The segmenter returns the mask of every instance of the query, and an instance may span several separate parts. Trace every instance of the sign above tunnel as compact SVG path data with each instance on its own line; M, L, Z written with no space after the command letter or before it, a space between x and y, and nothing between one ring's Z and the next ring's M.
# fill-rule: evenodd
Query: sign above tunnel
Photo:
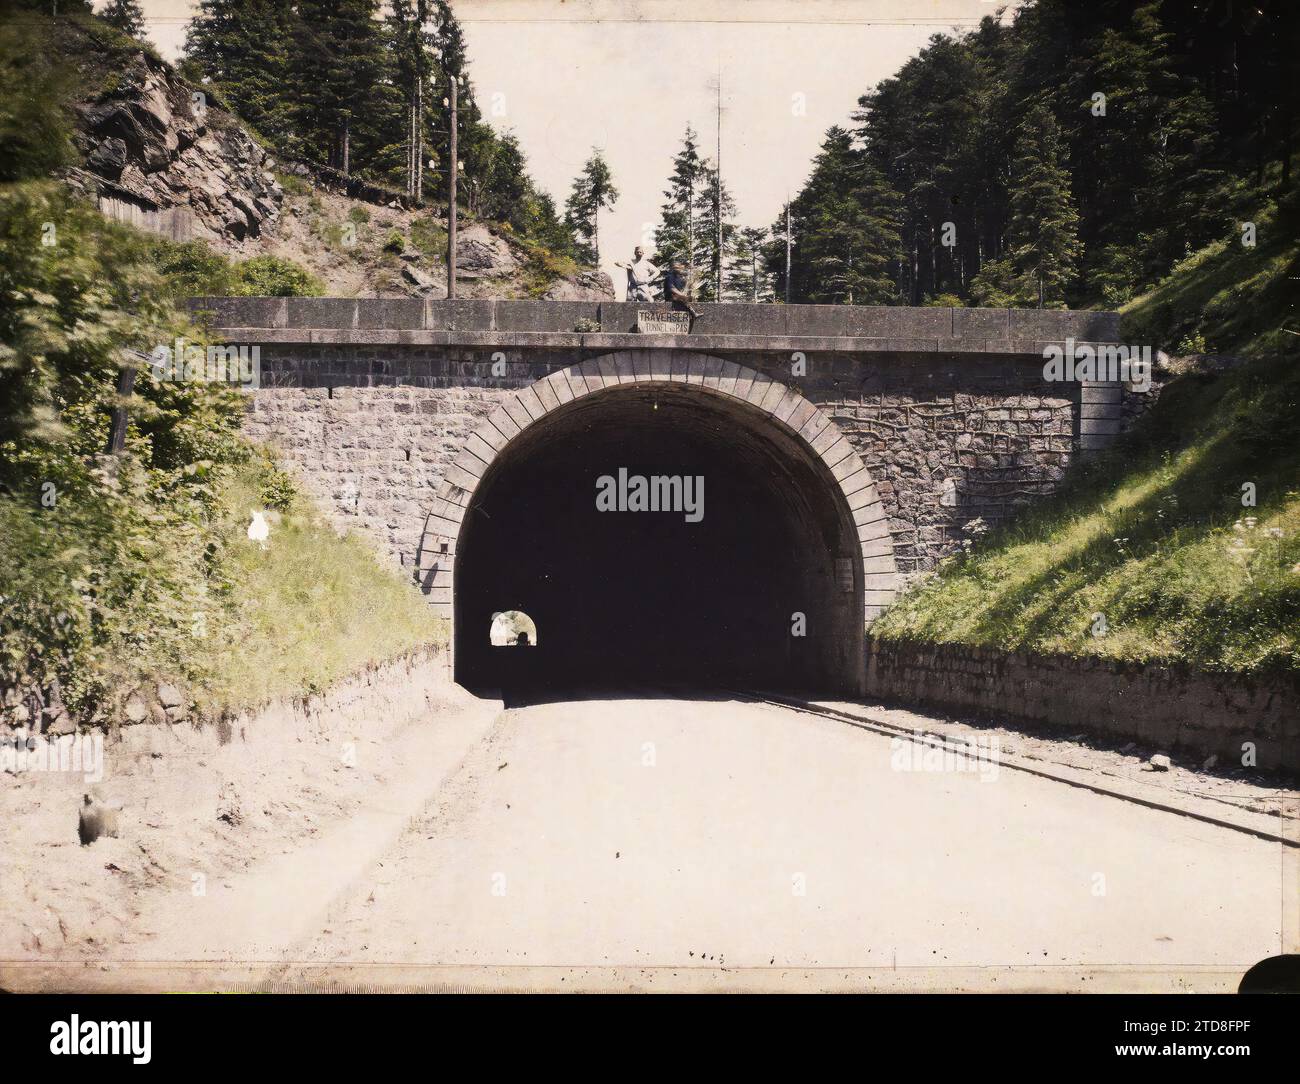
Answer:
M688 313L671 310L638 310L636 327L639 334L689 334L691 321Z

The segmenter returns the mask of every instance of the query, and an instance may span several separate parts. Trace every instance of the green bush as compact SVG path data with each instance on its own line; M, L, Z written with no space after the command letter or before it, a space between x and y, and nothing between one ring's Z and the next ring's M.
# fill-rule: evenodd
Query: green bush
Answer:
M412 245L424 255L432 259L445 260L448 237L446 229L430 215L421 215L412 220L410 228L410 240Z
M73 202L61 187L46 181L0 188L0 595L7 601L0 622L0 673L11 679L20 673L45 683L57 677L72 705L90 710L110 696L124 672L184 670L190 626L204 607L209 578L202 527L213 506L215 481L247 454L236 433L243 413L239 394L219 386L153 381L147 366L125 351L148 352L179 337L200 340L167 300L172 290L154 265L152 240L105 221L94 208ZM104 458L119 369L126 361L138 367L125 454L117 462ZM39 243L49 225L57 242Z
M296 497L296 488L290 476L284 472L268 464L264 469L264 473L261 482L260 494L262 502L267 508L286 513L293 505Z
M217 252L205 241L197 240L181 243L155 237L147 242L156 268L164 278L169 298L180 299L198 296L317 296L324 292L324 284L306 269L291 261L276 256L264 255L236 263Z
M282 189L287 195L296 196L303 196L312 193L313 189L307 180L294 174L277 173L276 178Z
M157 268L170 284L172 294L179 298L199 296L221 296L233 294L238 277L230 261L212 249L206 242L198 240L180 243L159 239L152 246Z
M280 297L303 296L321 296L324 292L324 285L318 278L296 263L276 256L263 255L242 262L236 266L234 283L230 293L241 296L271 296Z

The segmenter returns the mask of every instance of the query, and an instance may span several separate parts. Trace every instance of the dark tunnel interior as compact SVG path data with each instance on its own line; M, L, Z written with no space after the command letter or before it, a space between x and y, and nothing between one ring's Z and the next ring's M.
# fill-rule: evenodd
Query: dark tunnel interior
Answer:
M551 413L516 437L496 459L474 493L458 542L454 581L456 679L469 688L555 692L602 687L745 688L851 691L858 686L863 648L861 569L854 528L834 480L803 442L752 407L681 385L635 385L588 396ZM697 523L683 501L674 511L599 510L598 478L612 477L614 500L621 468L628 476L693 478ZM536 646L492 646L488 637L494 613L520 609L537 623Z

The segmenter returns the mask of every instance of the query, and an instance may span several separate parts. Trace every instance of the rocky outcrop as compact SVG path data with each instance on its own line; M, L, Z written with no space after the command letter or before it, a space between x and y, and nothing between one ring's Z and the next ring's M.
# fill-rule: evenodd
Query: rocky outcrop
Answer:
M571 277L563 277L556 280L543 296L542 300L567 301L617 300L611 278L606 272L593 270L579 273Z
M0 743L22 741L39 737L50 740L82 731L136 725L147 722L162 724L197 720L195 705L182 689L170 682L150 683L128 692L123 703L88 714L76 714L65 704L59 683L56 677L45 684L32 680L20 680L13 684L0 684Z
M501 277L517 273L520 268L520 262L508 242L504 239L495 235L483 224L475 223L464 227L458 232L456 249L457 257L457 281Z
M514 296L519 279L527 272L527 255L516 242L496 232L487 223L471 222L460 227L457 238L457 271L458 295L467 298L496 298ZM545 300L568 301L615 300L612 281L606 273L593 270L555 279L541 298ZM445 292L446 270L444 265L422 266L424 259L419 253L404 252L401 277L418 296L443 297Z
M204 94L181 79L166 63L141 50L128 58L111 87L94 99L78 103L78 142L83 153L83 166L68 175L73 185L97 197L102 210L111 217L182 240L193 238L235 242L257 237L273 227L279 216L282 192L272 173L272 157L228 114L208 103Z
M390 229L409 237L418 217L446 228L437 201L416 208L405 194L318 164L273 158L236 119L159 57L138 47L103 57L88 40L77 44L94 76L86 83L101 88L76 105L80 165L63 175L73 188L94 199L106 216L178 241L205 240L218 250L242 258L270 254L301 264L322 280L327 291L345 296L444 296L447 269L440 253L403 252L400 267L383 258ZM614 300L609 276L594 270L539 283L528 247L492 224L466 220L458 233L458 293L466 298L541 296L551 300ZM377 229L359 231L357 242L341 248L328 241L338 223L365 223L374 220ZM286 197L272 169L306 182L297 197Z

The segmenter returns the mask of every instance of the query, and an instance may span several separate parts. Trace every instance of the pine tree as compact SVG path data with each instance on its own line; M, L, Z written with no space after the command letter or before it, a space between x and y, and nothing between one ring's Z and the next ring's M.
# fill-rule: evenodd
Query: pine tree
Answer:
M708 160L701 167L700 184L695 203L695 259L697 271L696 295L703 301L721 302L725 296L725 270L734 249L736 207L725 185L720 181L717 170Z
M144 14L137 0L108 0L107 4L98 13L100 18L110 25L135 38L143 40L145 27Z
M288 47L295 16L288 5L270 0L203 0L188 29L185 47L185 69L197 81L210 81L226 103L257 131L269 138L285 140L293 129L289 118L292 101L286 82L288 69Z
M726 282L728 289L737 300L751 303L766 302L772 299L772 279L767 270L764 253L769 241L769 231L761 227L743 227L735 233L735 246Z
M379 24L375 19L378 0L298 0L288 74L293 99L293 113L315 154L345 173L350 173L354 126L373 118L376 93L382 86L387 62Z
M1135 248L1145 265L1143 277L1150 282L1172 264L1219 234L1226 219L1223 173L1214 156L1215 122L1208 101L1191 80L1177 74L1172 57L1173 37L1161 23L1159 2L1140 5L1125 24L1100 35L1091 69L1100 85L1108 88L1106 118L1096 127L1104 136L1093 164L1107 183L1100 186L1098 240L1108 244L1123 243L1142 235L1144 242ZM1160 215L1151 215L1147 208L1160 208Z
M599 263L599 213L601 209L613 206L620 196L612 181L612 175L600 149L594 148L591 156L573 185L572 192L566 204L567 221L576 235L580 238L579 251L583 260L593 267Z
M976 31L959 37L935 35L920 53L858 100L856 139L884 182L900 195L903 257L896 277L903 297L913 305L949 292L987 304L1038 304L1037 262L1027 271L1027 248L1054 243L1064 266L1049 268L1043 299L1118 305L1164 274L1185 254L1225 234L1233 184L1262 186L1267 162L1276 161L1284 185L1300 107L1292 53L1300 17L1294 4L1249 5L1183 0L1035 0L1018 8L1011 23L984 18ZM1027 241L1031 225L1023 213L1013 227L1012 189L1022 207L1048 194L1029 191L1023 122L1034 105L1041 105L1054 121L1059 152L1048 156L1070 164L1068 177L1051 165L1049 187L1065 198L1058 210L1073 212ZM819 184L816 172L792 202L795 247L791 298L809 301L823 286L805 252L811 225L823 233L849 212L832 206L838 189ZM784 293L784 246L775 241L768 249L768 266ZM831 249L819 255L821 273L848 281Z
M548 193L532 187L532 209L530 213L530 223L526 231L528 236L556 255L576 258L577 254L572 231L561 219L557 212L554 200Z
M1018 302L1025 303L1026 284L1037 294L1037 304L1064 304L1066 290L1074 278L1083 247L1078 239L1078 215L1072 198L1064 148L1055 119L1044 104L1033 106L1019 129L1009 186L1010 218L1007 228L1008 263L1015 277L1009 285Z
M698 276L698 242L700 232L696 218L696 201L703 174L703 163L698 150L697 135L688 123L681 149L674 158L669 185L664 194L666 201L661 208L660 223L655 231L656 263L665 268L678 260L685 265L689 292Z
M828 130L809 181L792 206L792 224L796 242L797 289L792 292L792 301L819 303L880 304L899 301L900 223L902 213L900 197L866 153L854 147L851 134L836 125ZM775 254L783 261L784 253Z

